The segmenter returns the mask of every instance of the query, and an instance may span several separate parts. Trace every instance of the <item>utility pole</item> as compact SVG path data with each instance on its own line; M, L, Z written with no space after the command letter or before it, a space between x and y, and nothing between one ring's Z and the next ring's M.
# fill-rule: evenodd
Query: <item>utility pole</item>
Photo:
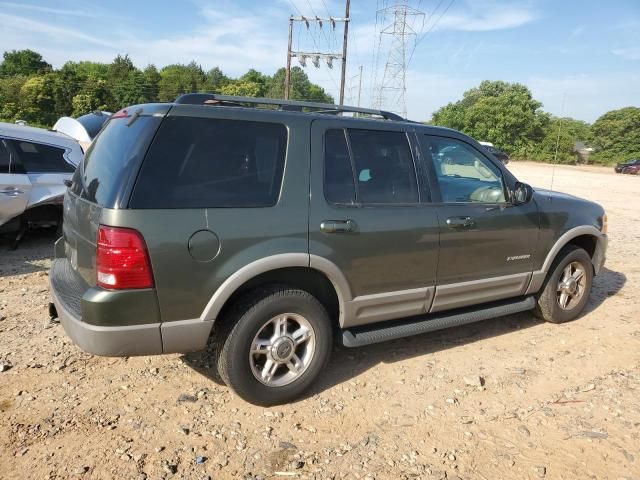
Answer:
M363 67L362 64L359 68L359 73L360 71L359 78L359 82L358 95L357 106L360 107L361 103L362 79L363 81Z
M343 40L342 63L341 76L339 105L344 105L344 93L345 85L346 67L347 53L348 33L350 9L350 0L346 0L345 11L345 19Z
M285 101L289 99L290 88L290 84L291 78L290 80L291 68L291 50L292 46L293 24L293 19L294 18L290 17L289 22L288 47L287 59L287 63L285 75L284 97Z
M383 8L377 11L376 16L377 22L380 27L378 56L381 52L384 44L387 49L384 71L381 80L375 84L374 91L373 106L378 109L387 109L407 117L406 97L407 46L412 38L414 42L417 34L413 27L418 17L424 17L424 13L409 6L408 0L394 0L391 4L387 1L383 1Z
M306 67L309 58L317 69L320 67L320 60L324 60L329 68L333 69L333 61L341 59L340 106L344 101L344 96L346 69L347 46L350 5L350 0L346 0L345 13L345 17L341 18L332 17L308 16L303 15L297 16L290 16L289 21L289 30L287 56L287 65L285 75L284 99L289 99L291 86L291 62L292 58L297 58L302 67ZM301 51L293 50L293 29L296 22L301 22L305 24L308 31L312 23L316 24L322 29L325 24L329 24L334 31L337 23L344 23L344 29L342 53L334 52L322 52L316 44L316 51Z

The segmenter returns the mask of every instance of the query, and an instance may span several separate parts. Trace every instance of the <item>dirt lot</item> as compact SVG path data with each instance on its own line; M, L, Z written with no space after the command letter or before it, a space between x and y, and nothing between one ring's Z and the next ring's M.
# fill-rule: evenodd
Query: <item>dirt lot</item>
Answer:
M15 253L0 243L0 364L13 366L0 373L0 479L92 478L109 479L208 478L427 479L570 478L640 479L640 254L639 178L614 175L611 169L556 167L554 188L598 201L609 213L610 245L606 269L596 280L586 315L567 325L544 324L527 313L428 335L355 350L339 349L314 390L303 401L269 410L248 405L206 376L207 355L128 358L98 358L81 352L67 340L60 325L48 322L47 272L53 235L33 235ZM518 178L544 188L550 186L552 166L533 164L511 164Z

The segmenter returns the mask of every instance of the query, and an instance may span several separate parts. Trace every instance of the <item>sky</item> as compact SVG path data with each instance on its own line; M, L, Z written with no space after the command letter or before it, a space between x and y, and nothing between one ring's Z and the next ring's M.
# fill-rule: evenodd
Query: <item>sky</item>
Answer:
M428 120L436 109L461 98L463 93L486 79L525 83L548 112L592 122L609 110L629 106L640 106L640 0L613 0L606 2L591 0L407 0L410 6L425 15L411 15L408 20L415 34L407 37L406 101L409 119ZM69 60L111 61L117 54L128 54L141 69L151 62L158 67L195 60L206 70L218 65L229 76L239 76L251 68L270 74L285 65L289 15L343 17L344 0L190 0L174 1L150 0L72 1L0 0L0 51L29 48L40 52L56 69ZM358 102L359 72L362 65L361 106L375 106L376 92L388 58L391 36L376 33L392 20L376 10L395 0L352 0L347 69L346 103L354 105ZM341 51L342 31L339 23L334 31L326 22L321 29L312 23L309 30L300 22L294 30L293 49L301 51ZM340 61L335 61L332 70L324 62L318 70L309 60L304 71L337 99L340 74ZM399 111L394 92L388 90L383 107Z

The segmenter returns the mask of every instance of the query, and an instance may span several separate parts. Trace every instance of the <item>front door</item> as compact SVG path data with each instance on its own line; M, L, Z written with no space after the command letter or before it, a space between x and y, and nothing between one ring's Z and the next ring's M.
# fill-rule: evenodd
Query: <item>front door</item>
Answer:
M16 157L8 141L0 138L0 225L23 213L29 201L32 186L28 177L20 166Z
M532 271L539 230L538 210L534 202L516 206L509 203L508 187L505 175L499 167L472 145L460 139L441 136L423 135L421 139L422 149L432 177L432 186L439 198L438 213L440 224L440 256L437 277L437 287L432 311L439 311L522 295L526 291Z
M438 223L435 209L430 202L425 172L416 166L415 147L410 135L400 126L374 121L367 124L358 121L358 128L352 127L354 121L345 120L317 120L312 123L311 174L311 198L309 244L312 266L315 256L331 261L346 278L350 291L341 314L341 325L346 327L428 312L434 291L438 249Z

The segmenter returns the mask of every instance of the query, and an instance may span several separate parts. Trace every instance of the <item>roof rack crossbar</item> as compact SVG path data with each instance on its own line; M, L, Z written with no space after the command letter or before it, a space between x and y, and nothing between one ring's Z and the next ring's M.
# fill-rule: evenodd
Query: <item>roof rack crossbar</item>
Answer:
M197 105L223 103L227 102L260 105L272 105L279 106L282 110L295 111L299 111L303 108L314 109L324 111L324 113L339 113L343 112L354 113L359 113L379 116L387 120L402 121L406 120L402 117L394 113L386 111L356 107L338 105L313 102L255 97L229 96L210 93L190 93L179 96L175 101L176 104L186 104Z

